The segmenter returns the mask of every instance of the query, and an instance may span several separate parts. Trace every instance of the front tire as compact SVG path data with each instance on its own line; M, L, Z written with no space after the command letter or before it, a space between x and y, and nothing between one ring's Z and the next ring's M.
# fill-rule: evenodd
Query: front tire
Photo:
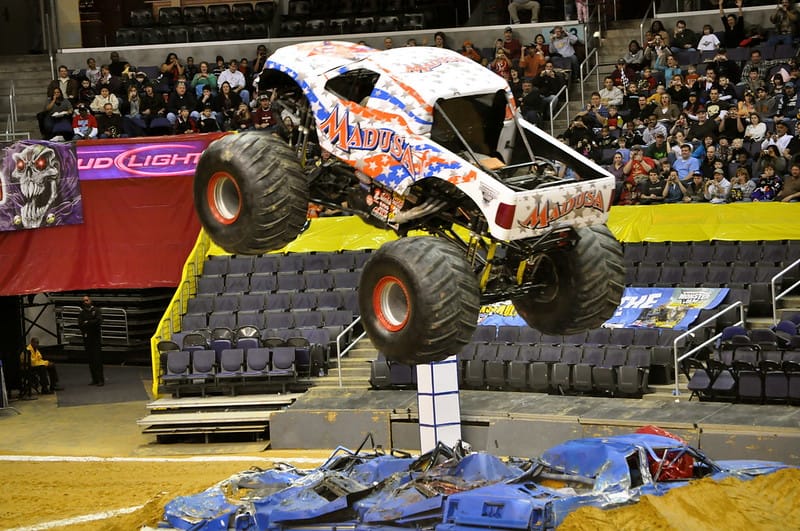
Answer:
M434 237L408 237L383 244L365 265L361 277L359 291L359 302L364 328L375 346L389 360L413 365L440 361L458 352L470 339L476 327L480 304L478 282L461 249L447 240Z
M257 254L282 248L297 237L306 221L309 191L304 174L293 150L281 140L271 135L260 133L230 134L212 143L201 156L196 171L194 185L194 202L199 219L212 240L228 252L236 254Z
M579 240L572 249L555 251L544 256L535 273L537 283L547 285L542 290L512 299L515 308L528 325L547 334L572 334L599 327L613 315L619 305L624 288L625 271L621 246L604 224L578 229Z

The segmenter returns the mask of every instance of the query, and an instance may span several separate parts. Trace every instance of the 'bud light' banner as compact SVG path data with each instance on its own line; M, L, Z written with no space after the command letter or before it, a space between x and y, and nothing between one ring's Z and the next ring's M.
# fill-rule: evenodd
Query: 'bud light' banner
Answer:
M718 306L728 294L728 288L679 288L625 288L621 302L614 316L605 323L605 327L626 327L671 328L686 331L697 318L702 309L712 309Z
M83 223L83 210L75 152L72 145L38 140L24 140L3 148L2 161L0 168L0 231L12 231L77 224Z
M194 136L190 139L179 137L161 137L158 142L147 139L133 139L120 141L97 143L79 143L77 147L78 168L82 180L107 180L125 178L148 178L178 176L190 176L194 174L196 166L204 149L219 135L203 135L202 137Z

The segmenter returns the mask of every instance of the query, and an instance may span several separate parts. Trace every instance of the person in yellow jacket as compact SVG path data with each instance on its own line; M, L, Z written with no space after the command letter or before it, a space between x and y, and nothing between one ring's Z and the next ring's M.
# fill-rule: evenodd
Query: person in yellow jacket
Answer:
M39 341L37 337L32 337L30 343L22 354L22 356L30 356L30 366L31 370L37 377L40 383L41 394L51 394L57 390L64 390L58 384L58 377L55 365L54 363L44 359L39 349ZM22 358L21 362L24 366L26 360Z

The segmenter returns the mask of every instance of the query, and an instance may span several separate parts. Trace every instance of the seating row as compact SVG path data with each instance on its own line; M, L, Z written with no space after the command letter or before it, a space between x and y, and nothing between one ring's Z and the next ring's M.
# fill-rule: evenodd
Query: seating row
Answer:
M203 329L239 329L245 327L261 330L266 329L321 329L327 331L332 341L347 327L353 323L354 319L353 313L348 310L329 310L317 311L309 310L288 312L276 311L243 310L235 312L214 312L206 318L205 314L188 314L183 316L181 323L181 330L188 331Z
M626 284L638 286L725 287L746 287L752 284L767 284L783 269L779 266L768 264L759 264L754 266L748 263L736 263L732 264L720 263L703 264L698 262L687 262L682 265L669 263L657 264L646 263L642 262L635 266L628 266L626 272ZM779 283L789 282L791 276L788 272L786 278L779 279Z
M654 265L665 264L676 265L686 263L711 263L764 264L768 265L789 264L800 258L800 241L750 241L738 242L716 241L714 242L675 242L625 243L623 248L626 263L636 265L643 263Z
M425 14L420 12L410 12L408 13L368 16L343 17L339 15L330 18L308 17L287 17L282 20L280 26L280 37L313 36L360 33L387 32L418 30L426 28Z
M218 359L215 350L173 350L165 353L162 373L160 377L161 389L178 397L187 390L198 391L203 396L210 392L227 390L234 395L239 388L256 384L269 387L278 386L285 393L287 385L297 381L297 371L295 362L296 348L288 346L275 347L235 348L222 350Z
M694 358L685 360L685 369L690 378L687 387L692 393L691 397L698 396L700 400L713 400L800 403L800 352L762 351L751 348L737 350L730 364L712 358L704 363Z
M212 256L205 260L202 273L209 276L214 275L225 275L229 273L266 273L341 270L349 270L360 269L371 256L371 250L364 251L347 251L326 253L322 252L314 253L269 254L254 256L232 256L226 255Z
M569 335L556 335L542 334L539 330L525 326L510 326L478 325L471 339L471 343L537 345L541 344L558 345L618 345L667 346L672 347L672 342L684 332L670 329L644 328L599 328L580 333ZM682 340L679 346L685 346Z
M192 26L148 27L122 28L115 30L115 43L119 46L131 46L143 44L156 44L217 41L247 39L268 38L270 29L267 23L249 23L203 24Z
M339 289L358 289L361 271L333 270L327 272L311 271L299 273L295 272L261 273L246 274L242 273L211 276L202 276L197 279L197 294L251 293L296 292L310 290L321 291Z
M358 299L358 291L350 289L337 291L320 291L261 293L247 293L201 294L188 300L186 314L202 314L208 316L215 312L231 312L259 310L269 311L306 310L349 310L355 315L359 314Z
M130 26L137 27L152 26L156 24L163 26L171 26L183 24L194 25L207 23L250 22L269 22L273 19L277 7L275 1L261 1L254 4L250 2L241 2L230 5L226 4L214 4L207 6L200 5L179 7L159 7L157 20L153 15L153 9L138 9L130 12Z

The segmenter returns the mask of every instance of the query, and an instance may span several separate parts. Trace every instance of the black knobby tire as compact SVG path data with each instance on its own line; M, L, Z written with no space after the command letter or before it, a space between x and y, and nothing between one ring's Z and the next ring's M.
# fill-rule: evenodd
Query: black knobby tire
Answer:
M625 270L621 245L604 225L578 229L579 240L574 247L565 251L554 251L545 257L541 266L541 279L552 279L552 283L544 293L533 293L512 299L515 308L528 325L548 334L572 334L599 327L612 316L619 305L624 288Z
M195 207L202 225L213 241L230 253L239 254L256 254L281 248L295 239L306 221L309 192L305 176L293 150L279 138L263 133L230 134L212 143L201 156L196 171L194 185Z
M480 305L478 281L464 255L463 251L450 241L435 237L408 237L386 243L378 249L365 265L361 277L359 291L359 302L363 325L373 343L389 360L410 364L428 363L442 360L459 352L469 341L476 327Z

